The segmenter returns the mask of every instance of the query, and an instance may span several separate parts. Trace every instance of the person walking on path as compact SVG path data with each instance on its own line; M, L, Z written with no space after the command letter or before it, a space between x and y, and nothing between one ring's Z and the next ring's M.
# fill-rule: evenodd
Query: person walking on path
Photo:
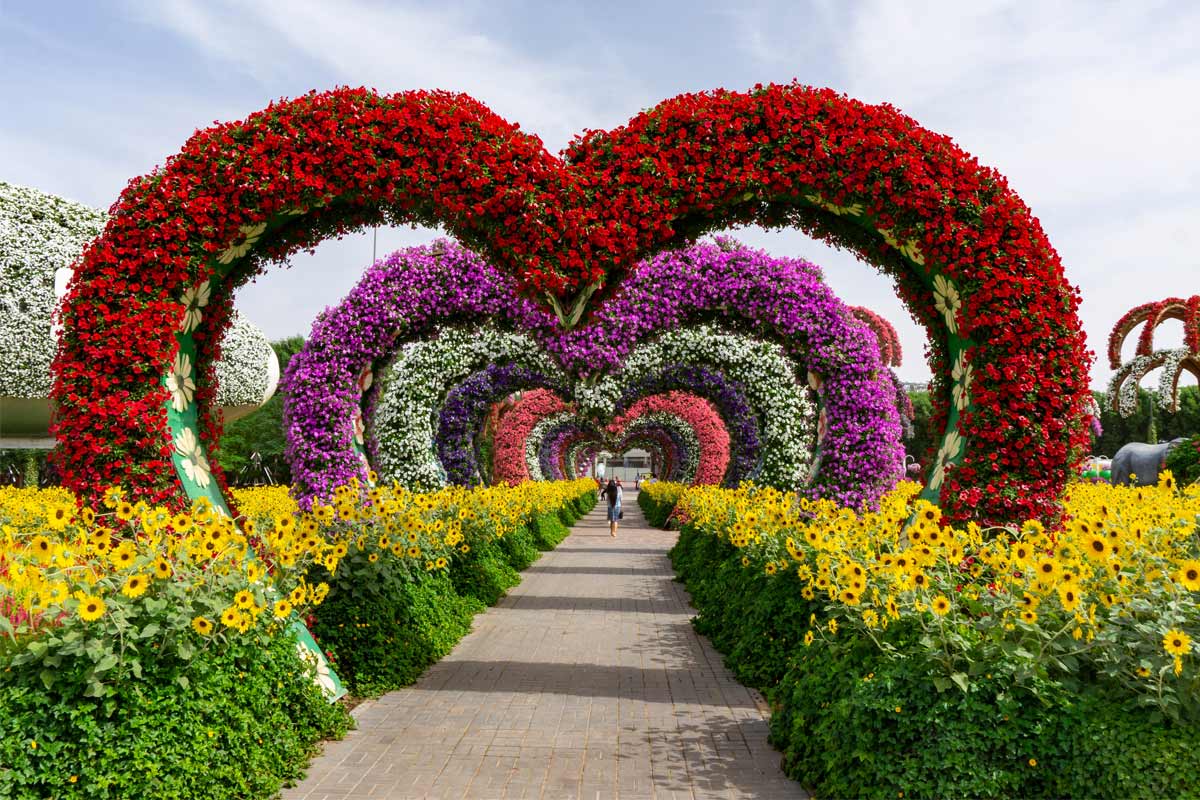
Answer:
M619 521L623 515L622 511L623 489L620 478L611 479L604 490L608 508L607 512L611 536L616 537Z

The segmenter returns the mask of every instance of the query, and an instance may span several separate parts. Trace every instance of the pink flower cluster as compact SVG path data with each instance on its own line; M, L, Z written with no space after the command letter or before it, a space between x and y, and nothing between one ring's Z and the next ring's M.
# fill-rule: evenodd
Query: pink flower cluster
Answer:
M694 484L721 484L730 462L730 441L728 432L720 416L709 402L694 395L674 391L643 398L635 403L607 427L607 432L619 436L628 426L639 418L655 412L679 418L691 428L699 441L698 466L694 480Z
M526 444L535 426L544 418L550 415L568 410L568 406L553 392L543 389L537 389L524 394L514 407L503 414L495 435L493 478L494 483L519 484L530 479L526 456Z

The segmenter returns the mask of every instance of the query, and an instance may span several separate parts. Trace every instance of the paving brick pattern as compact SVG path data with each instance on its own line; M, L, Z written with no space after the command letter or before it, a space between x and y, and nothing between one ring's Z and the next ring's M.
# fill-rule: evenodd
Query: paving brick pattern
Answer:
M779 755L767 742L767 710L760 695L736 682L707 640L695 634L689 621L694 612L665 555L676 535L649 528L628 491L626 517L616 540L610 537L600 509L580 521L566 541L527 570L520 585L494 608L476 617L473 631L414 685L356 708L358 728L342 741L327 744L300 785L284 792L284 800L354 800L360 798L586 798L803 798L805 793L779 770Z

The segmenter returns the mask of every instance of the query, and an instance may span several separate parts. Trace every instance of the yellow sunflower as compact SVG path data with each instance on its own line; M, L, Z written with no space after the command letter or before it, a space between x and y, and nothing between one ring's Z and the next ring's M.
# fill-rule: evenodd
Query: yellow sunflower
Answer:
M202 636L207 636L212 633L214 626L212 622L203 616L195 616L191 622L191 626L196 632Z
M143 574L136 574L128 577L121 591L126 596L132 598L136 598L144 594L149 585L149 580L147 576Z
M220 618L222 624L229 628L235 628L239 627L242 621L242 614L235 606L230 606L223 611Z
M1175 580L1186 589L1189 591L1196 591L1200 590L1200 560L1190 559L1181 562L1175 576Z
M97 596L86 595L80 601L78 609L78 613L81 619L87 622L95 621L101 617L105 612L106 606L103 600Z
M1191 637L1186 633L1176 629L1172 629L1167 632L1163 639L1163 646L1165 651L1169 654L1176 656L1182 656L1190 653L1191 643Z

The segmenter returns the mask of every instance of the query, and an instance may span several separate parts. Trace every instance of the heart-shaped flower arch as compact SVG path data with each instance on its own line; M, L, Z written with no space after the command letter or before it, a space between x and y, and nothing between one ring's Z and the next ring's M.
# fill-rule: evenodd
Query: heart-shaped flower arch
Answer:
M439 438L435 455L432 425L457 385L495 363L516 363L545 378L535 386L551 387L579 401L581 415L595 421L611 419L645 395L682 388L700 392L715 404L734 431L735 482L745 477L788 491L798 489L851 506L871 505L901 477L901 433L890 375L880 363L875 340L821 279L819 268L805 261L772 257L728 241L667 252L644 263L613 297L593 311L584 327L565 331L551 318L524 307L507 279L451 242L399 251L373 266L342 302L325 313L284 376L284 417L297 499L303 504L356 476L367 478L363 440L379 475L414 489L430 489L446 480L473 482L458 469L470 463L471 418L452 421L460 453L448 453ZM441 300L450 323L462 316L463 298L424 287L431 279L439 286L471 284L480 327L436 328L428 304ZM478 419L487 401L502 398L472 380L472 407ZM420 303L419 314L379 308L381 302ZM402 349L403 353L382 381L372 377ZM747 452L762 431L761 463ZM810 383L823 407L819 414L806 395ZM370 318L380 319L383 326L363 331ZM529 476L542 476L533 458ZM744 331L730 334L713 322ZM413 336L432 337L430 341L408 342Z
M736 224L789 225L853 251L894 277L912 313L929 329L937 423L946 430L931 479L951 516L1003 521L1056 514L1059 494L1085 444L1088 356L1077 316L1078 298L1040 226L1002 177L891 107L862 104L829 90L773 84L749 91L685 94L647 110L614 132L588 132L557 160L540 143L465 95L418 91L383 96L364 89L341 89L276 103L244 120L198 132L160 169L127 185L103 233L82 256L62 316L65 331L55 365L56 434L66 481L85 498L120 483L151 502L174 501L203 490L186 475L217 439L220 422L210 413L212 349L227 322L232 291L264 265L339 233L379 223L439 224L549 302L568 325L577 321L590 294L610 290L642 255ZM163 379L178 351L200 355L199 401L178 414L169 407ZM198 328L185 321L183 305L206 283L213 291ZM975 383L959 386L961 402L951 403L950 367L972 366Z
M730 438L722 418L707 400L689 393L675 391L644 397L602 429L576 413L551 392L540 389L526 393L501 419L496 434L494 475L512 484L531 479L567 479L579 476L578 448L622 452L639 445L655 449L665 465L665 477L688 483L719 484L727 473L730 461Z

